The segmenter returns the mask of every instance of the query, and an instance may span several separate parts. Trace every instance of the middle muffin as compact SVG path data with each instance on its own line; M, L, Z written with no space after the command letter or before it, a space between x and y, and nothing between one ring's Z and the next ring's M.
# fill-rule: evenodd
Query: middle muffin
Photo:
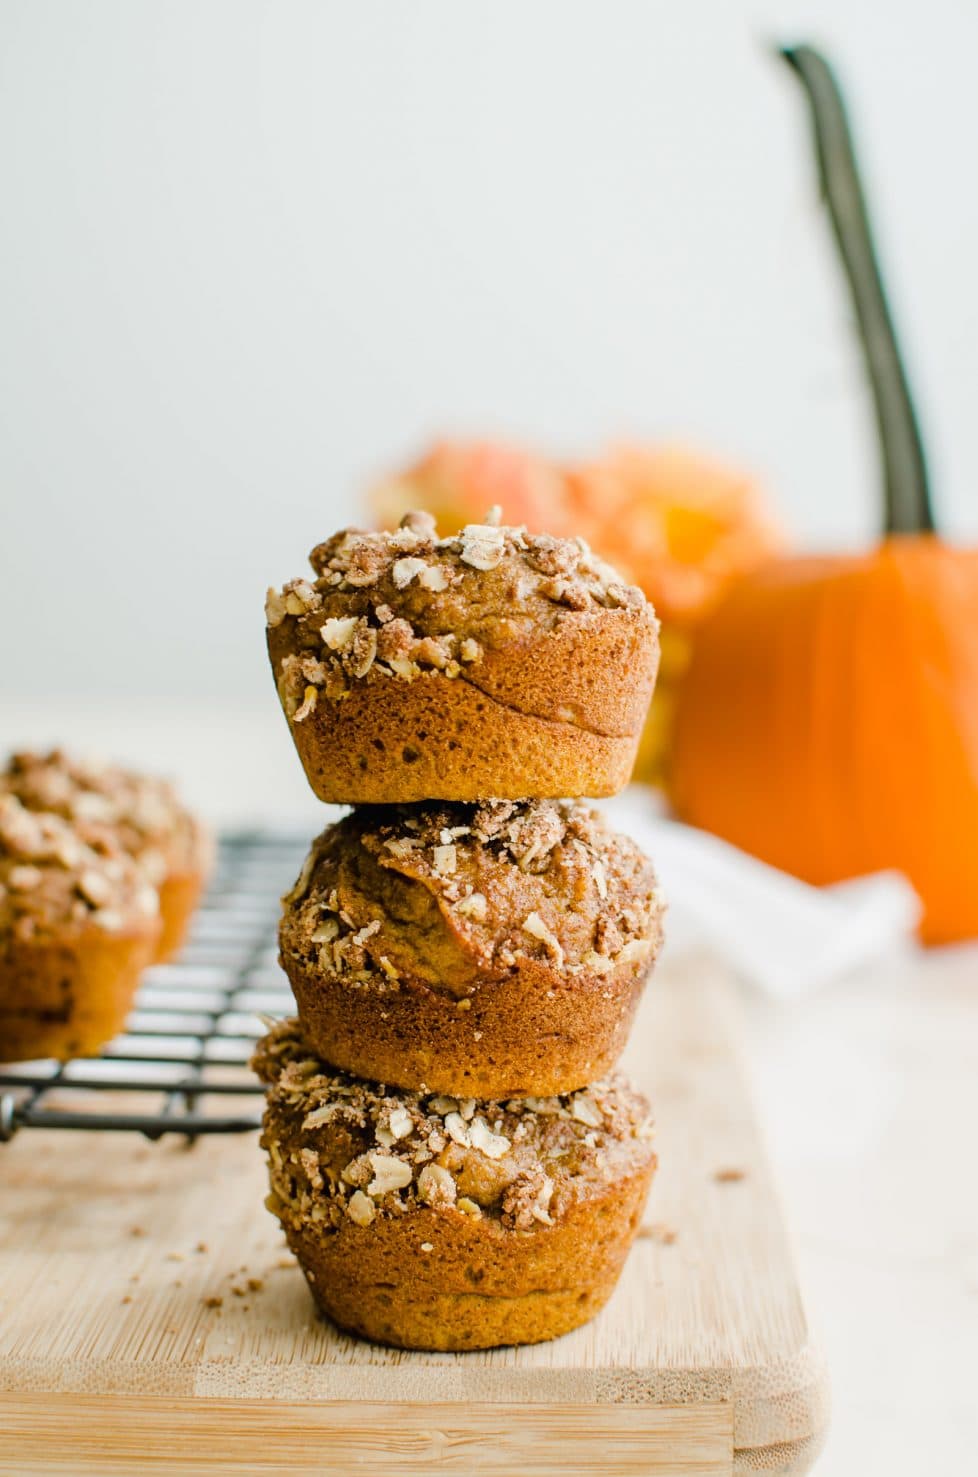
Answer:
M306 1040L326 1061L356 1075L402 1088L468 1094L474 1097L549 1096L575 1090L605 1075L622 1051L641 990L660 944L663 907L652 866L631 840L608 829L598 812L578 802L544 800L361 807L325 831L314 843L295 888L285 897L280 931L281 961L292 983Z

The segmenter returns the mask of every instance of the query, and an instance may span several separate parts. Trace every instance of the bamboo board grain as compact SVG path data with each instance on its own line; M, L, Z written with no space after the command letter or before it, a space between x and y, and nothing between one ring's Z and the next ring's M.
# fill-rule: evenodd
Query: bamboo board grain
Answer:
M350 1340L316 1318L302 1278L285 1251L277 1225L262 1207L266 1174L253 1137L204 1140L191 1148L121 1136L24 1132L0 1153L0 1471L94 1473L557 1472L715 1474L745 1471L805 1472L815 1458L827 1418L826 1382L808 1325L740 1065L736 1003L731 985L714 967L702 963L662 968L647 996L624 1063L654 1099L661 1164L643 1228L612 1301L594 1323L551 1344L465 1355L407 1354Z

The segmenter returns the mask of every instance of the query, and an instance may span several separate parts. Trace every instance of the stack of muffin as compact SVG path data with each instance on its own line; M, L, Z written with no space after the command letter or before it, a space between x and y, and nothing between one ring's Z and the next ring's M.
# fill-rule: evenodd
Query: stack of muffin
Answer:
M662 906L651 864L581 801L556 797L612 795L627 781L656 673L658 623L644 598L576 541L500 527L496 513L452 538L439 539L428 514L410 513L395 533L342 532L312 551L313 576L268 592L268 644L278 691L309 781L319 798L356 807L317 839L283 908L280 957L296 996L300 1018L275 1025L257 1048L254 1064L269 1093L262 1141L270 1161L270 1209L278 1216L321 1310L349 1331L406 1348L467 1349L548 1339L587 1321L609 1297L639 1222L654 1166L648 1103L613 1070L660 942Z

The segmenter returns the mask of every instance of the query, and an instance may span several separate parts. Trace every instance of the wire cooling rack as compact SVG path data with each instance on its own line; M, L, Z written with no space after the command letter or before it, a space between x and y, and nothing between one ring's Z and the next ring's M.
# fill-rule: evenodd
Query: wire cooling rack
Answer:
M22 1129L55 1128L140 1132L152 1140L173 1132L191 1139L199 1135L248 1131L260 1123L260 1085L247 1066L253 1043L263 1030L258 1013L283 1016L295 1009L287 981L277 964L277 926L280 896L296 878L308 843L296 836L252 831L222 838L214 877L195 919L187 945L177 960L146 971L124 1033L109 1043L98 1057L0 1066L0 1143Z

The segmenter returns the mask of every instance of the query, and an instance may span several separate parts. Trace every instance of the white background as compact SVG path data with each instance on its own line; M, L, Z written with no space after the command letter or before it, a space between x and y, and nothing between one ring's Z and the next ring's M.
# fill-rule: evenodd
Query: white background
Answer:
M837 545L870 537L878 523L872 427L815 186L802 95L770 48L775 39L822 38L849 83L891 286L921 398L943 525L960 536L978 530L978 193L976 186L978 7L949 0L826 0L816 5L563 0L259 3L255 0L2 0L0 10L0 630L4 631L0 697L191 694L205 705L270 699L260 631L264 586L302 571L308 547L354 513L365 484L440 432L501 434L583 454L620 435L693 439L757 472L806 544Z

